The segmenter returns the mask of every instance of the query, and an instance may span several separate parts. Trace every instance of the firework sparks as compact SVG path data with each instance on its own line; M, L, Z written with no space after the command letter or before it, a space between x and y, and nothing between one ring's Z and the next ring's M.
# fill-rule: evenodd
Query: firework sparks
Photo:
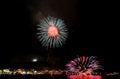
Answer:
M37 33L38 35L39 40L41 41L42 45L46 47L51 47L49 48L53 47L57 47L61 46L65 43L67 36L67 30L66 25L65 25L63 20L52 17L48 16L50 17L44 18L43 18L38 26L40 27L36 28L40 31Z
M90 74L94 74L94 72L100 69L102 69L102 67L103 66L99 65L99 63L96 56L90 56L92 57L84 56L80 56L82 57L75 58L75 59L70 61L70 62L65 65L67 68L67 72L71 72L74 73L72 72L77 73L83 73Z

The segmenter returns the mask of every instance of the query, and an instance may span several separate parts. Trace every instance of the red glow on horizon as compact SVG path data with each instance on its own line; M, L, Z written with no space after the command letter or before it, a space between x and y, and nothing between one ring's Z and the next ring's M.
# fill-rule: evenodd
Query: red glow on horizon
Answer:
M53 37L59 36L58 35L58 28L55 26L56 25L51 22L48 28L47 33L48 31L48 36Z
M98 75L71 75L66 78L70 79L102 79L102 76Z

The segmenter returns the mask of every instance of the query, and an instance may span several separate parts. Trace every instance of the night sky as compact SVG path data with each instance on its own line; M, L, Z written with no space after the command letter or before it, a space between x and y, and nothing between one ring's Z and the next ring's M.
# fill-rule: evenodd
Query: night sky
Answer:
M72 0L22 0L18 0L16 1L7 1L2 3L6 4L2 6L1 13L1 35L1 42L0 47L1 45L0 56L0 61L1 65L3 65L11 63L13 59L14 60L24 61L25 60L21 60L22 56L37 56L35 55L46 56L48 52L52 52L52 56L61 58L61 61L66 62L70 59L74 58L78 55L86 55L90 56L93 55L98 56L101 62L106 68L108 70L110 69L117 70L117 68L120 68L119 62L118 60L120 59L118 53L119 55L120 50L119 45L119 34L118 27L116 27L118 23L117 18L116 20L117 14L116 16L117 11L116 10L117 6L114 6L114 3L110 2L103 2L105 1L97 2L93 1L93 2L88 1ZM69 34L69 35L66 42L62 47L49 49L50 50L46 50L46 48L41 45L37 38L36 34L37 30L36 31L37 26L36 26L42 17L47 15L51 15L60 18L62 18L67 26Z

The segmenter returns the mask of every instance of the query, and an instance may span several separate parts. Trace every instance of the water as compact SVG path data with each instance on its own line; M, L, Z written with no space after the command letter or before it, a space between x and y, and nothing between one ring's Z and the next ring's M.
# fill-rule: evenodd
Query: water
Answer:
M41 75L36 76L28 75L26 76L0 76L0 79L67 79L66 76L62 75L53 76L47 75L43 75L45 76Z
M19 75L21 76L16 75L18 76L0 76L0 79L67 79L66 75L58 75L54 76L46 75L39 75L35 76L29 75L23 76ZM120 77L118 76L102 76L102 79L120 79ZM92 79L90 78L84 78L87 79ZM96 78L91 78L94 79L98 79ZM77 79L78 79L78 78L77 77Z

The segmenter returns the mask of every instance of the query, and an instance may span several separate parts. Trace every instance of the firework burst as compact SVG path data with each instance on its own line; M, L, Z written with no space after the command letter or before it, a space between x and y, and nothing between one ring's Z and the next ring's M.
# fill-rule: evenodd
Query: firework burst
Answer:
M75 58L75 59L70 61L70 62L65 65L67 68L67 72L78 73L78 74L81 73L92 74L96 73L99 69L103 69L101 65L100 66L96 56L89 56L91 57L85 56L81 56L77 58Z
M39 40L41 41L42 45L46 47L51 47L49 48L54 47L52 48L61 46L65 43L67 36L67 29L65 24L63 20L59 19L49 16L50 17L44 18L43 18L38 26L40 27L37 28L39 32L37 33L38 35Z

